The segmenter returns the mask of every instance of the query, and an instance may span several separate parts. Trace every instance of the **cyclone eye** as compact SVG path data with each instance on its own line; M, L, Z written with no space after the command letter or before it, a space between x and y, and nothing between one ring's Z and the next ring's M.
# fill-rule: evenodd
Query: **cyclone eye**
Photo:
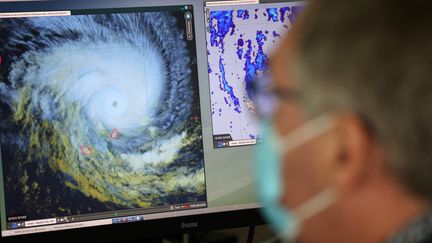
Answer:
M115 128L119 128L128 133L127 135L137 134L137 129L141 129L148 125L154 120L163 91L163 87L167 84L166 63L156 45L146 36L142 36L141 40L146 47L134 46L127 42L122 43L119 39L110 43L100 42L89 44L86 50L79 50L79 44L71 43L57 48L54 53L48 55L43 59L43 63L58 62L64 58L69 58L71 63L72 75L79 72L78 79L71 78L69 84L61 83L56 85L65 90L66 94L86 112L86 116L95 129L100 133L104 130L111 130ZM56 52L65 53L65 47L77 52L64 56ZM52 66L48 63L43 66ZM105 50L101 53L101 48Z

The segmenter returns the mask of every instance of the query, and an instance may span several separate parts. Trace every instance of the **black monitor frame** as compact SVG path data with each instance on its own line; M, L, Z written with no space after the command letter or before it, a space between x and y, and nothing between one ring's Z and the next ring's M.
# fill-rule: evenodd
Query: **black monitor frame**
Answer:
M264 220L261 216L257 207L252 209L245 209L202 214L182 216L128 223L97 226L29 234L5 237L1 237L1 242L27 242L31 241L40 242L72 242L92 240L94 242L106 242L132 240L154 238L172 236L185 233L200 232L205 232L214 230L265 224ZM99 8L103 6L104 0L86 1L79 0L75 1L69 0L63 0L59 1L41 1L19 2L0 2L0 8L2 12L37 11L63 10L66 5L76 9L81 8L79 4L84 4L86 9L93 8ZM194 5L195 11L199 11L203 9L204 1L200 0L185 0L180 3L174 0L165 0L158 5L164 4L171 5L190 4ZM118 8L129 6L121 2L117 1ZM145 1L141 1L135 0L142 5L146 5ZM134 0L129 0L129 2L133 2Z
M82 241L103 242L108 242L127 241L170 237L186 233L205 232L222 229L253 226L266 224L264 220L257 209L247 209L245 210L229 211L196 215L160 219L121 224L100 226L47 232L8 237L2 238L2 242L75 242Z

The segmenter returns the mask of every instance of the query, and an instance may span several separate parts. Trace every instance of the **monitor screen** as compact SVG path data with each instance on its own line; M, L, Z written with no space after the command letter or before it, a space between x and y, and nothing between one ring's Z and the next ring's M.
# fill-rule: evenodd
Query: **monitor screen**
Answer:
M300 2L287 2L239 5L225 4L221 2L208 2L205 11L208 70L210 89L213 144L214 148L220 148L255 144L260 141L259 127L255 118L256 108L251 98L250 91L251 82L260 74L267 70L269 56L285 32L291 28L302 9L304 4Z
M189 216L206 215L260 208L255 189L253 165L253 146L259 139L259 131L254 117L254 105L248 94L250 81L266 69L271 50L292 25L303 4L299 2L260 3L256 1L125 1L52 1L20 3L2 3L0 17L0 213L1 236L8 238L23 235L120 224L169 220ZM182 224L186 229L195 226Z

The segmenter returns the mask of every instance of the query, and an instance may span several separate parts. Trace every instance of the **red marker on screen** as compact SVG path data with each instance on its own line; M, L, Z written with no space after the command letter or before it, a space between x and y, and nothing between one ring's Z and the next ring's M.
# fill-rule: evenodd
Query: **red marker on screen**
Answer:
M118 130L117 129L113 129L110 135L111 138L113 139L117 139L118 138L120 134Z
M82 146L80 149L81 153L88 156L89 155L92 153L92 149L88 146Z

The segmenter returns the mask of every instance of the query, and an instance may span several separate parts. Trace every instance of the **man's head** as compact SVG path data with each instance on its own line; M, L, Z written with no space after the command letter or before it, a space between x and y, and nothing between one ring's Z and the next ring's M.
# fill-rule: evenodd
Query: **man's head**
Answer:
M294 208L326 188L332 188L339 196L336 204L307 221L301 237L304 241L333 242L356 242L349 237L357 234L358 243L385 240L391 232L397 230L425 208L432 197L432 116L429 106L432 102L432 4L426 1L407 2L398 0L322 0L311 2L297 25L284 41L272 59L271 68L274 78L273 85L275 90L294 90L300 94L297 101L280 101L275 116L275 126L279 136L284 136L314 117L323 114L330 114L334 119L334 127L327 132L311 140L302 146L284 155L282 165L283 187L281 202L286 208Z

